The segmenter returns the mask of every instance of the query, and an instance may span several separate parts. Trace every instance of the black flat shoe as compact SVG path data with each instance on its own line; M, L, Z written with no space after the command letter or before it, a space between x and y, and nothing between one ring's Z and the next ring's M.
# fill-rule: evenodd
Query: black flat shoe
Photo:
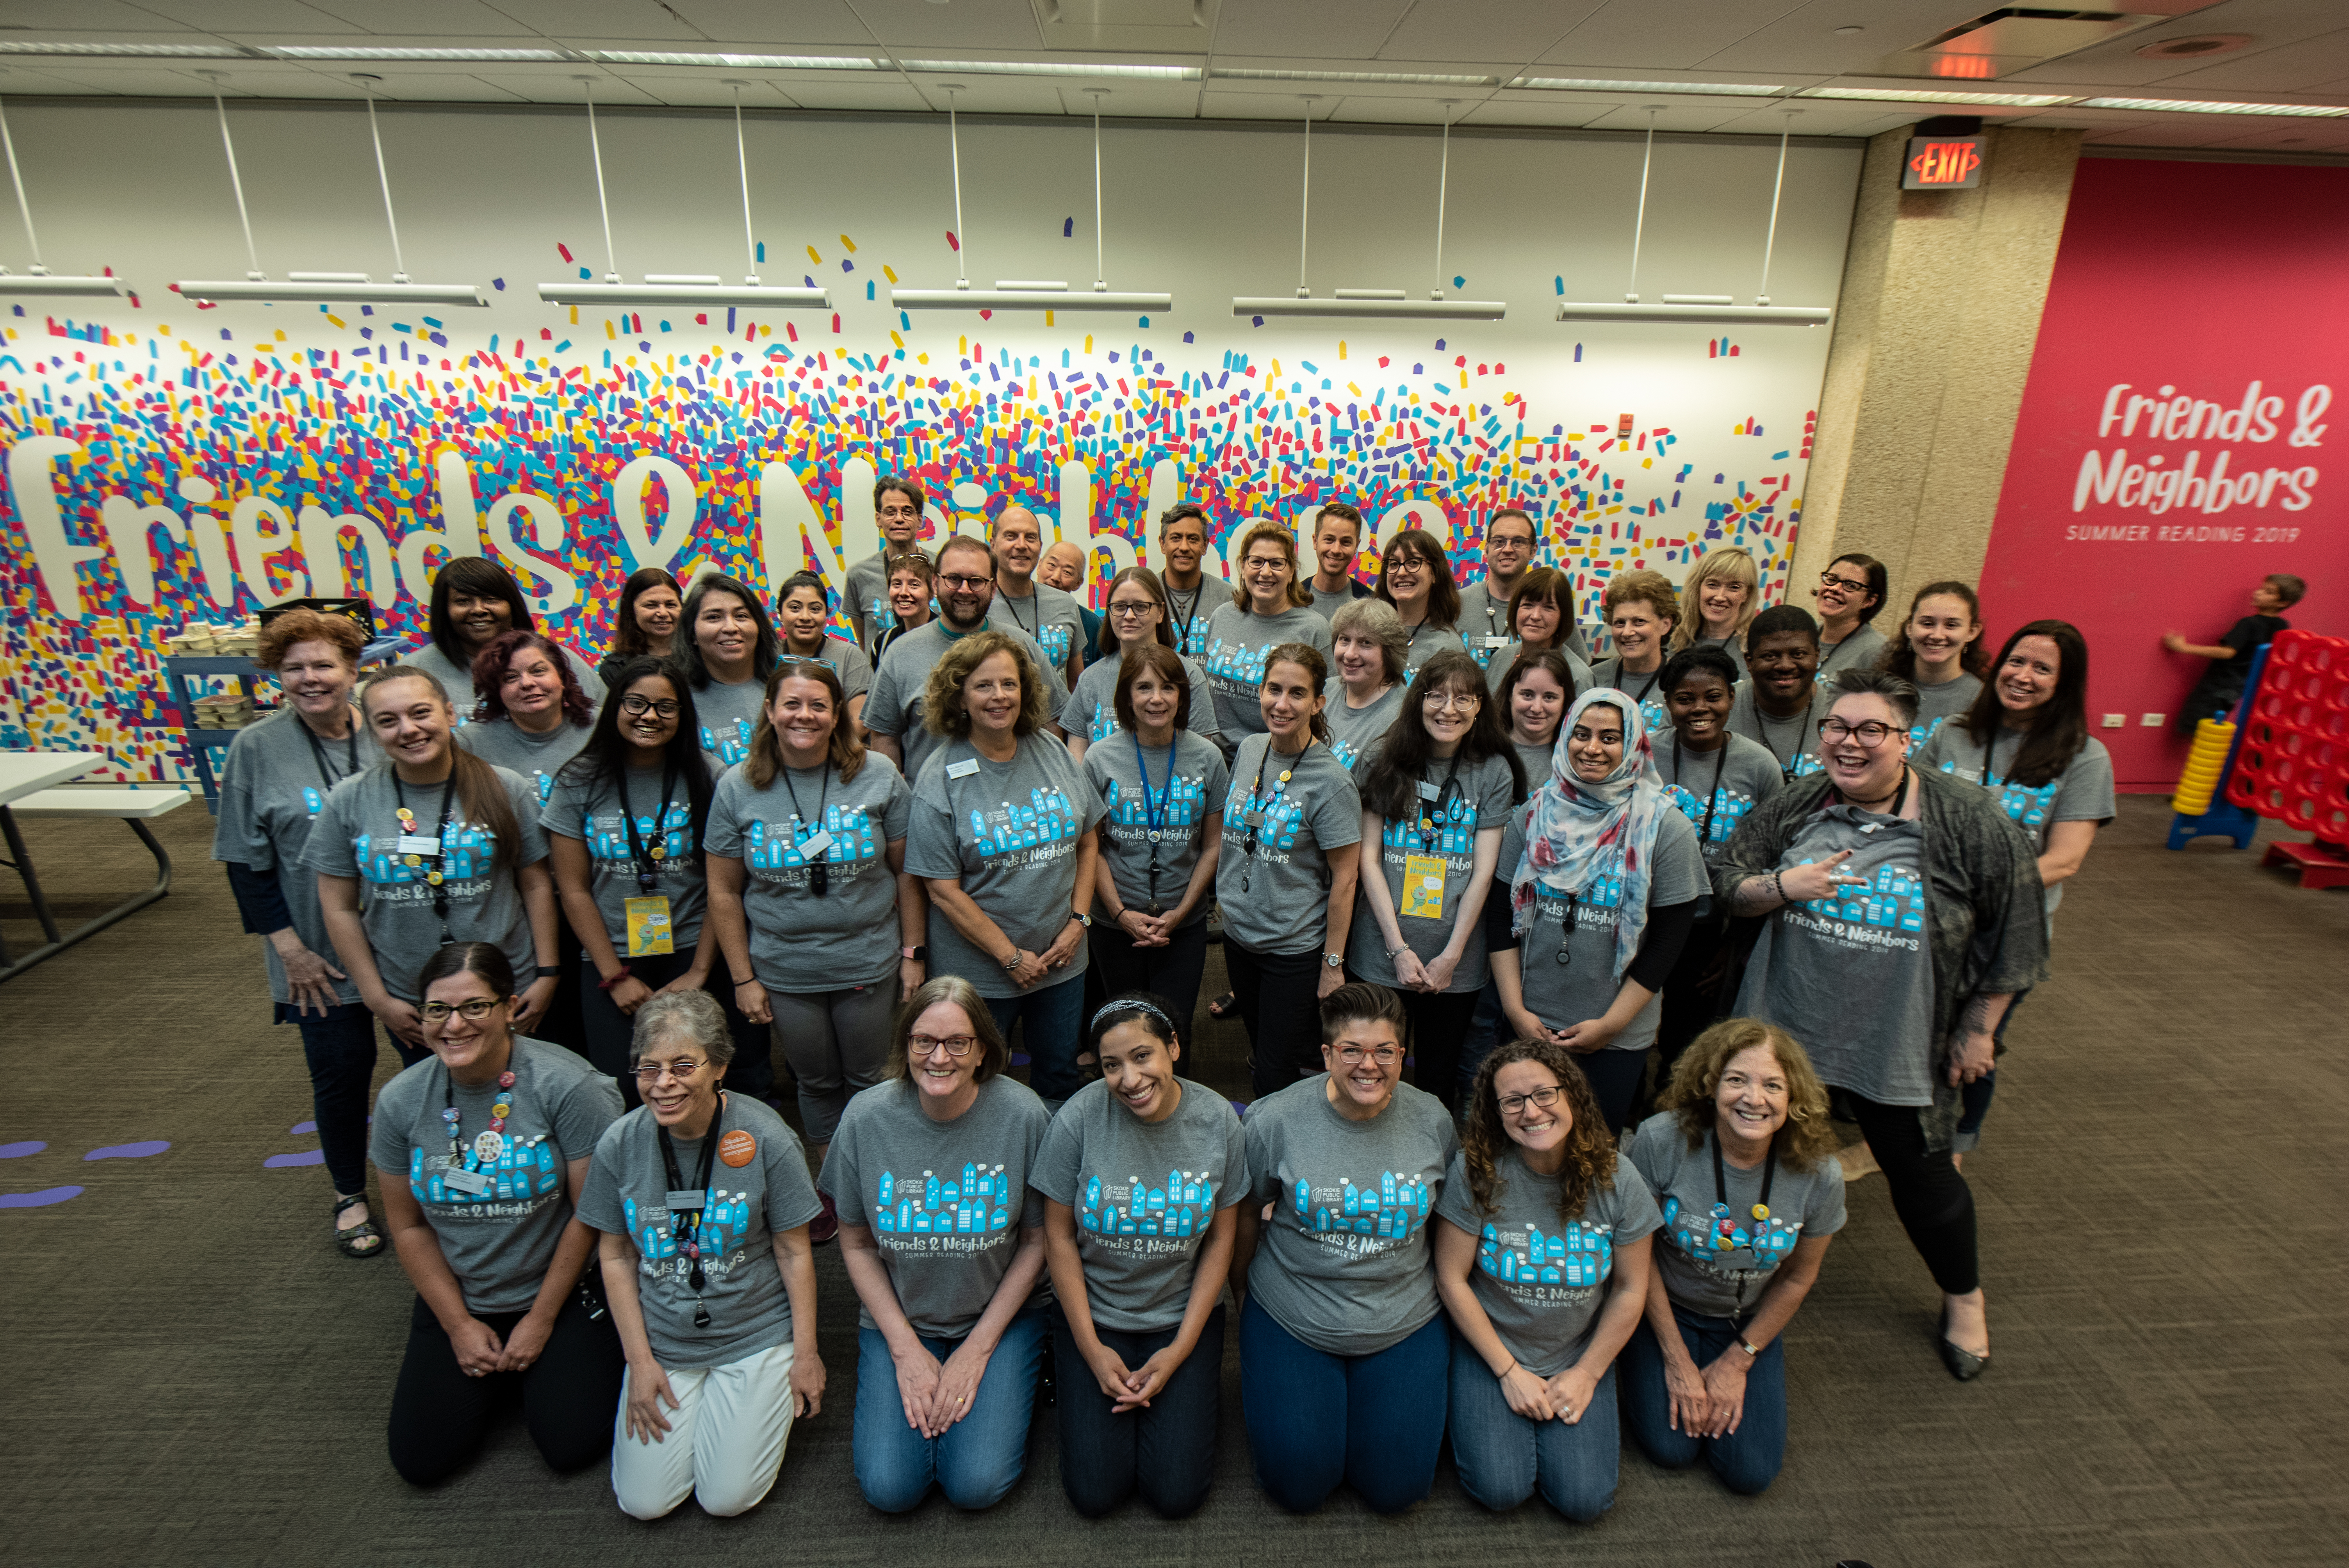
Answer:
M1940 1320L1938 1340L1938 1347L1945 1366L1952 1377L1962 1382L1974 1380L1987 1369L1991 1359L1987 1355L1977 1356L1957 1346L1946 1336L1948 1313L1946 1305Z

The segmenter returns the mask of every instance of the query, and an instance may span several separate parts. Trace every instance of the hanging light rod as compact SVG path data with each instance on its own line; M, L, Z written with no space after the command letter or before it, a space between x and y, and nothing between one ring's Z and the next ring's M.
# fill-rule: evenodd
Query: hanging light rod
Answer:
M109 276L51 275L40 260L40 249L5 113L5 106L0 106L0 146L4 146L33 261L28 275L17 275L0 266L0 294L87 297L124 295L128 291L122 281Z
M1072 291L1066 281L999 279L992 290L973 289L967 275L964 220L959 181L958 126L954 103L964 84L940 84L949 104L950 153L956 211L955 222L958 278L955 288L942 290L892 287L891 305L901 310L1027 310L1131 313L1173 310L1172 294L1112 292L1104 280L1100 102L1109 90L1100 88L1084 89L1093 101L1093 156L1096 217L1096 277L1090 291Z
M185 298L201 303L247 302L268 303L381 303L486 307L489 303L476 284L419 284L410 281L404 266L375 108L373 89L379 77L357 74L352 78L367 92L370 129L395 264L391 281L378 284L366 273L292 272L285 283L269 280L260 267L220 85L222 72L198 72L212 83L227 164L248 251L250 269L244 280L179 281L170 286Z

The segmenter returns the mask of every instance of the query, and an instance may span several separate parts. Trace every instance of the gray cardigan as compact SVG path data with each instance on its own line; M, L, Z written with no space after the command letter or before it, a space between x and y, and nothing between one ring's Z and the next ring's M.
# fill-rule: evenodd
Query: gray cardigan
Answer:
M1977 995L2022 994L2046 978L2047 932L2035 849L1987 791L1940 773L1911 769L1920 793L1926 858L1928 943L1933 973L1934 1105L1920 1110L1930 1150L1947 1150L1961 1109L1960 1091L1945 1082L1949 1047L1965 1005ZM1756 806L1737 829L1713 874L1715 896L1726 908L1735 887L1747 878L1770 872L1806 821L1826 803L1832 786L1825 774L1799 778L1774 798Z

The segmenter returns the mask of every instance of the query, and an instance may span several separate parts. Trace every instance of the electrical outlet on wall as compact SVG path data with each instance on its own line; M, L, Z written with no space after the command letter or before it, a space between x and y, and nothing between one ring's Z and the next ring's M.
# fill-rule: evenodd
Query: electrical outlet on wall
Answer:
M2109 713L2103 716L2102 727L2109 729L2125 727L2126 716L2118 713Z
M2141 716L2140 724L2143 727L2155 728L2159 727L2165 722L2166 715L2158 713L2146 713Z

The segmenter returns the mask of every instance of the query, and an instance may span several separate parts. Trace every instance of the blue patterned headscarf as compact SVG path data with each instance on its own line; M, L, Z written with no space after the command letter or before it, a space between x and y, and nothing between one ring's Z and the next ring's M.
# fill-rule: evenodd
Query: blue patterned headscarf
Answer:
M1539 886L1560 897L1583 895L1600 878L1619 874L1622 881L1612 979L1620 980L1638 953L1648 914L1653 846L1662 816L1671 808L1652 759L1652 746L1639 701L1619 689L1597 686L1576 699L1560 726L1553 749L1551 776L1536 789L1526 808L1526 851L1511 879L1512 929L1522 934L1530 922ZM1621 760L1605 779L1595 783L1578 778L1568 758L1568 739L1577 721L1588 708L1603 704L1620 713L1624 738Z

